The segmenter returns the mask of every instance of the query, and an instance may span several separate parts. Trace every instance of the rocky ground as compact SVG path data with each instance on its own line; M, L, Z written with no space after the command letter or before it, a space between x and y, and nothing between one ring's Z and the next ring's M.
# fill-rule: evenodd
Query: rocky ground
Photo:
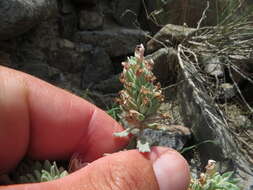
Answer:
M216 86L215 78L219 77L227 80L219 80L219 90L216 94L218 98L211 97L208 90L194 73L196 68L179 60L177 47L180 42L195 32L197 24L206 6L206 1L200 0L165 1L137 0L133 1L107 0L52 0L32 1L28 4L12 0L10 1L0 1L0 64L9 67L26 72L72 92L94 103L104 109L110 108L114 98L122 87L119 81L119 74L122 69L120 63L133 53L135 46L141 43L145 44L147 51L147 59L151 58L155 61L154 72L165 89L166 101L161 109L171 117L162 123L169 129L163 133L147 131L147 135L157 144L173 147L180 151L184 147L189 146L210 140L215 143L204 143L195 148L194 151L189 151L184 154L188 159L193 171L199 172L209 158L219 161L220 171L234 170L248 190L253 189L253 138L253 114L246 108L253 106L253 91L252 78L246 80L244 76L234 72L234 78L246 101L241 101L241 96L224 68L217 67L219 60L206 58L199 71L213 80ZM242 73L248 76L252 76L253 70L253 57L236 62ZM215 3L211 3L204 25L216 25L217 17ZM220 9L224 7L225 0L220 3ZM185 126L188 130L183 129L177 126ZM176 26L171 24L183 25Z

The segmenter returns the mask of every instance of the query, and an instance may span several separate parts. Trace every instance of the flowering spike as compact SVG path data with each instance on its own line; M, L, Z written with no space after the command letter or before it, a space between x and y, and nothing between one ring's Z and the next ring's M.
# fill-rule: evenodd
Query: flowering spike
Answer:
M141 44L136 47L134 57L129 57L127 61L122 63L123 68L123 72L120 76L120 80L123 84L124 88L120 93L120 96L117 100L122 110L122 114L121 117L126 128L130 128L128 127L131 126L131 130L134 129L142 130L149 127L146 122L152 115L156 113L159 108L161 103L163 100L163 96L161 90L161 86L159 83L155 84L156 77L154 75L151 70L152 70L154 63L152 60L145 60L144 55L144 46ZM142 139L142 141L138 141L138 145L137 147L140 151L145 152L150 150L149 144ZM139 132L135 135L138 139Z

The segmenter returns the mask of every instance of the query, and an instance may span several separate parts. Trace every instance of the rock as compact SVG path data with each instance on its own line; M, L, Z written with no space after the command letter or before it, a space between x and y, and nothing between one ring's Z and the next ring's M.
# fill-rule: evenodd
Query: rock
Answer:
M193 135L197 142L203 142L207 140L211 140L215 143L204 143L199 147L201 159L205 162L210 159L214 159L222 164L226 165L228 160L230 164L228 170L234 170L236 174L241 180L240 184L244 190L250 190L250 188L253 184L253 167L252 162L249 161L238 146L239 146L233 135L229 132L229 126L226 125L225 120L222 116L223 115L214 105L212 99L208 95L204 87L196 78L200 77L194 65L186 63L179 61L180 68L181 70L179 80L185 81L180 85L180 87L178 90L178 98L181 108L182 116L186 125L190 127Z
M222 90L221 95L222 99L227 99L225 100L233 98L236 94L236 93L235 89L233 85L229 83L222 83L220 86Z
M162 28L152 39L147 42L147 50L148 52L152 52L162 47L162 43L163 43L168 46L171 46L179 43L183 40L193 35L196 30L197 29L191 28L189 28L185 26L181 26L169 24L168 24Z
M100 92L107 93L117 93L121 90L123 86L119 79L119 74L115 75L114 75L108 79L102 81L97 84L94 85L93 89Z
M11 65L11 63L10 54L0 51L0 65L10 67Z
M171 48L162 48L144 58L148 60L151 59L154 61L154 65L153 72L157 78L159 82L164 82L168 81L169 77L171 79L174 77L176 77L176 73L177 57L177 53L175 49ZM173 73L175 74L172 74Z
M48 80L50 77L49 72L50 74L49 70L49 66L47 64L38 62L29 62L25 64L21 69L23 71L37 77L42 79L44 80Z
M79 16L79 29L82 30L92 30L101 29L103 28L103 24L104 20L103 15L97 11L91 10L81 10Z
M246 129L251 127L253 123L253 121L252 123L248 117L247 116L243 115L242 115L238 114L240 115L235 115L235 118L233 118L235 122L235 125L240 128Z
M83 74L82 81L82 88L87 88L101 81L109 78L113 73L113 66L111 62L110 58L103 48L95 48L94 52L92 52L92 57L90 61L85 67Z
M76 88L74 92L78 95L91 102L100 108L104 110L108 110L108 106L113 105L114 102L115 104L115 96L109 94L109 95L94 91L91 91L88 89L81 90Z
M72 1L78 4L83 4L86 5L84 4L89 5L95 5L99 3L99 0L74 0Z
M6 40L12 38L13 38L24 33L29 30L42 21L51 17L57 14L57 1L55 0L29 0L25 1L21 0L10 0L6 1L0 1L0 40Z
M60 5L60 7L61 13L65 14L69 14L73 13L74 7L70 0L63 0L61 1L60 2L61 7Z
M91 59L91 46L88 46L86 50L78 45L68 40L64 39L59 39L58 44L59 48L50 53L49 62L49 64L61 70L62 71L72 73L81 72L85 66L89 64Z
M77 32L75 36L75 42L78 42L86 44L91 44L91 45L100 47L104 48L107 53L108 53L110 57L125 56L129 54L132 54L135 48L136 44L143 43L145 42L146 38L146 32L140 30L130 29L121 28L119 29L108 29L101 31L87 31Z
M58 20L57 26L59 27L59 32L62 38L72 39L75 32L77 31L78 19L76 11L76 9L70 0L62 0L64 1L59 1L59 7L61 15L59 15Z
M113 15L115 19L120 25L132 28L138 28L138 18L141 6L142 1L140 0L131 1L121 0L114 0L111 2L113 9Z
M220 78L224 76L224 68L223 64L220 59L219 57L213 56L206 56L202 58L202 63L204 66L204 71L208 74L212 76Z
M186 142L189 138L190 137L190 133L188 129L187 131L189 132L185 133L179 130L170 131L168 130L155 130L148 128L143 130L140 136L140 138L144 138L153 146L163 146L172 148L179 151L183 148ZM166 128L168 129L171 127L169 126Z
M146 18L146 24L149 28L148 29L149 31L156 32L157 27L166 25L167 24L183 25L185 24L190 27L196 27L198 22L202 15L203 11L207 5L207 0L183 0L179 1L173 0L156 0L152 1L145 1L145 9L140 17ZM217 16L221 16L220 13L223 13L223 11L227 6L227 0L220 0L218 1L209 1L210 5L207 13L207 17L203 21L202 26L211 26L216 24L218 19Z
M60 39L59 42L59 48L63 48L74 49L75 48L75 44L71 41L66 39Z

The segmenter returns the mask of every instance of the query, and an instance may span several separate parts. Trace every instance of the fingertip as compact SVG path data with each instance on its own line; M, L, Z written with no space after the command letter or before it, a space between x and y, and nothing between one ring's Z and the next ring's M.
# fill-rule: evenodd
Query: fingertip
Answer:
M190 180L189 167L186 160L185 160L181 154L172 149L159 147L153 147L151 152L149 156L150 159L153 163L153 169L158 183L160 188L160 190L186 190L188 187Z

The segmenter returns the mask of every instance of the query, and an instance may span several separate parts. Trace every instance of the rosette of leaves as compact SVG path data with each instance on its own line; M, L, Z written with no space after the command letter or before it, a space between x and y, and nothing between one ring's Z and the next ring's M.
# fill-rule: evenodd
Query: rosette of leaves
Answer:
M142 44L136 47L134 57L129 57L127 61L122 63L123 67L123 72L121 73L120 80L124 87L122 91L120 91L119 96L116 100L119 104L120 108L122 112L120 117L124 127L127 129L123 132L115 133L115 136L123 137L131 134L132 135L137 138L137 147L140 152L150 152L150 146L148 141L139 137L142 130L146 128L154 128L156 125L152 117L156 114L164 98L162 94L161 87L159 83L155 83L156 78L152 72L153 66L153 60L144 60L144 48Z
M218 171L217 173L216 164L217 163L213 160L209 160L207 165L206 167L206 171L205 173L201 173L199 179L192 179L189 187L188 190L240 190L240 189L237 184L238 184L239 180L233 177L233 172L227 172L221 175Z
M43 162L36 161L26 160L18 166L18 167L13 173L13 177L17 184L18 183L27 183L44 182L54 180L68 175L68 172L62 167L58 167L55 161L51 163L47 160L42 163Z

